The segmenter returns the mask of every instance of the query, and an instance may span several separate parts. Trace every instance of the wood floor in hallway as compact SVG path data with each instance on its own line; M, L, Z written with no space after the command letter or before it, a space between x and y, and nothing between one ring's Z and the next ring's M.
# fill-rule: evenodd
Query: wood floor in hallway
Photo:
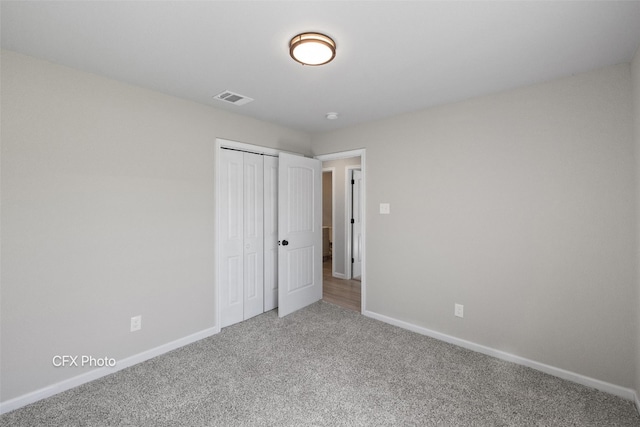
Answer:
M323 262L323 300L330 303L335 304L347 309L353 310L359 313L361 310L361 282L357 280L349 280L339 279L332 276L331 260Z

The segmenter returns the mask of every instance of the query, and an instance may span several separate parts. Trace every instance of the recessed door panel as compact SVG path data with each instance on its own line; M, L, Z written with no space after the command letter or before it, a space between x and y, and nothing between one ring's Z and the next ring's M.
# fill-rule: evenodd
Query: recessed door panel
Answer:
M290 268L287 282L288 286L287 291L291 293L314 285L314 257L315 255L313 246L312 246L287 251L288 261Z
M288 218L286 230L287 233L302 233L313 232L314 224L314 220L313 211L314 207L313 192L309 192L309 188L313 188L314 182L314 172L313 168L301 166L291 166L288 171L288 186L287 191L289 199L288 202Z

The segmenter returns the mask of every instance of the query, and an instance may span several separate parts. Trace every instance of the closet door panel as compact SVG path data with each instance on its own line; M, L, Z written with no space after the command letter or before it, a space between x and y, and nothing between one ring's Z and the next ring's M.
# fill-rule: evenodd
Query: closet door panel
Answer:
M243 286L244 282L244 253L243 236L244 232L243 205L243 178L244 170L243 153L227 150L220 150L220 191L219 199L221 204L220 213L220 249L221 253L219 266L220 270L219 282L221 303L221 328L243 320L244 300Z
M265 253L264 262L264 311L272 310L278 306L278 198L278 158L264 155L264 249Z
M264 312L264 200L264 191L263 187L264 175L263 156L244 152L244 181L243 190L244 210L243 214L244 250L244 320Z

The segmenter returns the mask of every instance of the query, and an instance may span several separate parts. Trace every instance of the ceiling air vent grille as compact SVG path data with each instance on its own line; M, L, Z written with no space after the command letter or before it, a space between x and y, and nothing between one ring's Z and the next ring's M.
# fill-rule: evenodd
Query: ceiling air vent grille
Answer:
M229 91L224 91L214 96L214 99L233 104L237 106L243 105L253 101L255 99Z

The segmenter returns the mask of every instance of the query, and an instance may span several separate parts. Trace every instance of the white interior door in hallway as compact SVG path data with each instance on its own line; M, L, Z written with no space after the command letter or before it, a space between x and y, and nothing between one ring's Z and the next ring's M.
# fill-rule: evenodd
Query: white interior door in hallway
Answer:
M362 218L361 199L362 177L361 170L356 170L352 170L351 183L351 188L352 214L351 221L352 255L351 253L352 270L351 277L355 279L359 279L361 275L362 263Z

